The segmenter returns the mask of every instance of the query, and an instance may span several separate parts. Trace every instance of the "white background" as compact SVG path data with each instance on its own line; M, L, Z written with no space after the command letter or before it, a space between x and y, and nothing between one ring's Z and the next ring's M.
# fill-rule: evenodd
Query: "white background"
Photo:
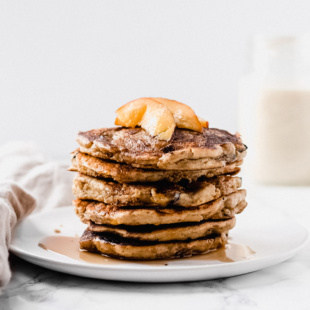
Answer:
M51 158L64 159L69 158L68 153L75 148L75 134L80 130L112 126L115 116L114 111L121 105L135 98L146 96L160 96L178 100L192 106L198 114L209 120L212 127L220 127L235 132L237 128L237 110L238 80L245 73L249 62L248 41L255 34L299 34L310 30L310 1L268 0L253 1L247 0L211 0L207 1L157 0L98 1L34 0L21 1L3 0L0 4L0 145L13 140L34 140Z

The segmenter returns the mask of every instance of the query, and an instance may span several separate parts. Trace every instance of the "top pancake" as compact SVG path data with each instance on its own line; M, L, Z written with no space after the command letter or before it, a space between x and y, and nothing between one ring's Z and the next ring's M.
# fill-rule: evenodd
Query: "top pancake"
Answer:
M171 140L169 141L160 140L150 135L142 128L109 128L97 129L85 132L79 132L77 139L81 152L97 157L126 163L138 168L172 170L190 170L214 168L224 167L226 164L241 160L246 155L246 147L240 138L223 130L212 128L208 129L204 127L202 133L184 129L176 129Z

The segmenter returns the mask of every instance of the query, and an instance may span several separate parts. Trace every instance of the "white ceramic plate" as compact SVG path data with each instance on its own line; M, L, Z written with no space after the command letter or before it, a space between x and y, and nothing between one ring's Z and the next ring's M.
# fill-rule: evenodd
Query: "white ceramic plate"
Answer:
M234 276L255 271L277 264L294 256L307 242L308 234L306 230L275 210L257 205L251 202L246 210L237 217L237 224L230 234L232 242L246 245L256 252L250 259L228 263L218 261L206 260L199 258L171 260L166 264L150 265L144 263L124 261L114 265L101 265L76 260L41 248L37 245L46 236L72 236L81 235L85 227L74 214L73 207L64 207L48 212L35 214L29 217L17 226L14 232L10 249L13 253L29 262L54 270L70 274L101 279L140 282L162 282L193 281L213 279ZM55 233L55 229L60 229L61 233Z

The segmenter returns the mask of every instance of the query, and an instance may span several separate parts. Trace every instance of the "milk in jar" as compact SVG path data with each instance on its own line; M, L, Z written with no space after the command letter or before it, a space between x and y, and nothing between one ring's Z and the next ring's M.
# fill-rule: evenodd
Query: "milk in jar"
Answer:
M240 84L239 129L244 141L248 146L248 169L253 180L267 184L292 185L310 185L310 36L301 36L299 37L257 37L255 41L254 64L254 72L242 79Z

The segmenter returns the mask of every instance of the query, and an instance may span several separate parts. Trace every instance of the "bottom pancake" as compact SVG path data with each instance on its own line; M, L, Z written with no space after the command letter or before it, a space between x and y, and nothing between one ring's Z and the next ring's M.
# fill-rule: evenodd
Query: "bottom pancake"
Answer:
M235 216L234 218L223 220L209 220L196 223L181 223L161 225L157 226L153 225L131 226L121 225L116 226L108 225L99 225L89 221L88 226L88 230L97 233L106 233L108 232L121 237L134 239L142 241L154 241L163 242L173 240L180 240L197 239L213 234L220 234L232 229L235 225Z
M198 254L202 254L223 247L227 242L227 237L226 233L218 234L214 234L194 240L161 242L147 241L138 241L135 239L125 238L109 233L96 233L86 229L80 240L80 248L92 252L97 252L112 257L125 259L142 260L149 260L175 258L188 257Z

